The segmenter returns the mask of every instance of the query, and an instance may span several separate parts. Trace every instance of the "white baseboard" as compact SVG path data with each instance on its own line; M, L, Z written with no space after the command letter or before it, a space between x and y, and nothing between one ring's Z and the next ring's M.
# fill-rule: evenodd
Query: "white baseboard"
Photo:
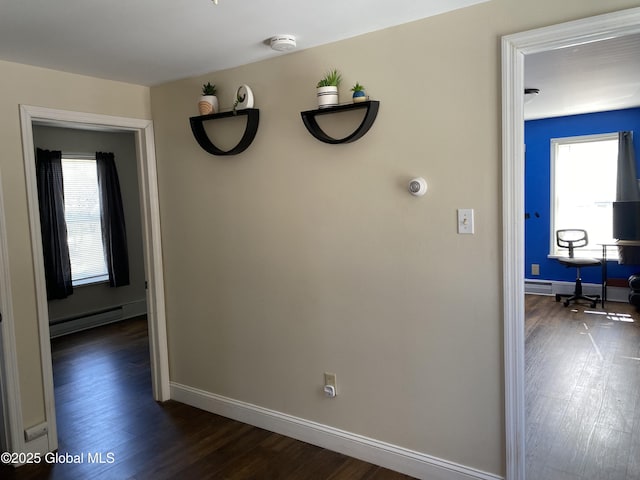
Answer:
M42 456L46 455L50 451L49 446L49 432L32 440L24 443L24 449L20 452L38 454ZM17 467L24 465L26 465L22 463L17 463L13 465Z
M171 382L171 399L229 418L290 437L418 478L433 480L502 480L502 477L384 442L265 408L173 382Z
M19 446L14 453L27 454L37 454L41 459L45 455L50 452L49 445L49 432L47 432L30 441L26 441ZM30 463L12 462L11 465L16 468L21 467ZM28 459L25 455L25 461Z

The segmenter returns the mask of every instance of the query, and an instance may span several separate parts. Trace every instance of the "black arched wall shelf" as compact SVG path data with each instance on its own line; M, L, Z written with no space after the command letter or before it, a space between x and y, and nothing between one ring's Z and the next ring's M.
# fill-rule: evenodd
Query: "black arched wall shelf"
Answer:
M366 134L373 124L376 118L379 107L379 101L369 100L364 102L348 104L301 112L302 119L307 130L317 139L323 142L331 144L338 144L354 142ZM336 113L347 111L356 110L358 109L366 109L365 115L361 123L354 132L344 138L338 139L332 137L328 135L321 129L316 120L315 116Z
M251 108L239 110L198 116L190 117L190 123L193 134L197 142L204 150L213 155L235 155L240 153L247 149L254 139L258 128L259 120L259 109ZM244 133L239 143L233 148L227 151L220 149L213 144L209 138L204 128L204 122L222 118L234 117L235 116L247 116L247 121Z

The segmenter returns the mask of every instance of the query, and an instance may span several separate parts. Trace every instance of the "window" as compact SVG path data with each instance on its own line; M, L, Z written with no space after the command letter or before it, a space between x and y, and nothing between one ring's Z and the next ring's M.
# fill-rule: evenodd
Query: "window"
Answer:
M555 139L551 140L551 202L552 208L551 223L550 256L566 255L567 251L556 246L555 233L557 229L578 228L587 230L589 240L589 246L575 250L577 256L601 256L602 247L598 244L612 241L612 204L615 200L616 188L618 144L618 133Z
M62 166L64 183L65 217L67 224L67 233L73 286L95 283L109 280L105 259L100 212L100 199L97 176L96 158L66 158L62 157Z

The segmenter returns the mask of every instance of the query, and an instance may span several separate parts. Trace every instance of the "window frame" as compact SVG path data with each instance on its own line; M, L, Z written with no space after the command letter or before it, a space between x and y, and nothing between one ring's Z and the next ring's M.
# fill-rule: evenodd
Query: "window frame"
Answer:
M568 251L559 250L556 244L556 172L557 152L558 146L570 144L583 144L592 142L613 141L617 141L619 137L619 132L604 133L552 138L550 141L550 220L549 243L549 251L548 258L559 258L568 256ZM588 247L574 250L577 257L592 257L597 256L599 259L602 255L601 247L596 245L592 244L590 239ZM607 252L607 260L618 261L618 253L617 249L609 249Z

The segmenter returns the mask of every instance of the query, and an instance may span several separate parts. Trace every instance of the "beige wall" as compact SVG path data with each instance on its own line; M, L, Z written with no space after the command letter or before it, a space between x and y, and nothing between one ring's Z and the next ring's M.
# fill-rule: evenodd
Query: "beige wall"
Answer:
M18 64L0 61L0 144L2 151L0 158L0 169L6 216L12 290L22 408L25 428L44 421L44 406L32 256L27 209L25 179L20 127L19 105L24 104L66 110L149 119L150 115L149 89L146 87L104 80Z
M361 434L493 473L504 473L501 264L500 90L500 36L640 4L636 1L583 0L524 2L495 0L478 6L348 40L225 71L155 87L151 91L159 167L171 369L173 381ZM195 115L200 86L209 80L218 86L222 109L231 107L234 89L243 82L252 86L261 115L258 136L246 152L236 157L212 157L199 148L189 130L188 116ZM366 136L353 144L333 146L318 142L305 131L299 111L315 108L315 82L332 66L343 72L342 101L349 101L349 87L358 80L381 105L377 121ZM473 236L456 235L456 208L475 208L476 232ZM338 374L339 397L330 401L321 395L322 374L327 370ZM411 176L425 176L430 189L424 198L411 197L405 189ZM231 135L234 127L221 124L222 133Z
M640 4L637 0L542 0L532 3L510 0L493 0L485 4L327 46L285 55L261 63L152 88L152 103L158 152L172 380L358 433L495 473L504 472L501 288L500 173L500 85L499 36ZM0 61L0 168L6 215L24 426L34 425L44 418L34 287L18 109L19 104L139 118L151 118L148 88ZM380 116L367 136L350 145L332 146L315 141L304 129L298 112L314 107L314 82L331 66L344 72L343 102L352 83L359 80L381 104ZM209 79L218 85L223 107L230 107L236 85L251 84L261 111L260 129L253 145L241 156L226 158L208 156L197 146L189 131L188 116L195 114L200 85ZM460 236L455 234L455 208L476 209L476 235ZM328 401L319 393L324 370L338 373L339 398ZM426 176L431 188L420 200L408 195L405 182L414 175Z

